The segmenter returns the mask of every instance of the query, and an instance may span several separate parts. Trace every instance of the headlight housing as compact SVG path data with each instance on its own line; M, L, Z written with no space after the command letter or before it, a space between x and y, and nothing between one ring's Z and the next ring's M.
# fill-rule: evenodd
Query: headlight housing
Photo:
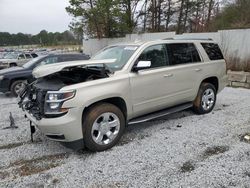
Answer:
M63 103L68 100L74 97L76 92L75 90L71 91L48 91L45 98L45 105L44 110L45 114L62 114L67 112L69 110L67 109L62 108Z
M3 74L1 77L0 75L0 81L4 79L4 78Z

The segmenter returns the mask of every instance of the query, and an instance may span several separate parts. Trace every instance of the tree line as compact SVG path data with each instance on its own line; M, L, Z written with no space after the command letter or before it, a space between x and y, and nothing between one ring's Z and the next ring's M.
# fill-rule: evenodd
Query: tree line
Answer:
M75 44L79 43L79 41L70 31L66 31L61 33L57 32L54 33L50 32L45 31L47 30L43 30L36 35L25 34L23 33L11 34L7 32L0 32L0 46L9 46L26 45L39 44L43 46L60 45L71 44Z
M118 37L123 36L128 33L149 32L153 32L174 31L178 34L186 32L204 32L215 31L219 29L243 28L250 27L250 15L249 10L250 4L250 0L169 0L70 0L70 5L66 9L67 12L74 17L73 21L71 22L70 27L76 34L82 35L82 33L91 37L101 38L106 37Z

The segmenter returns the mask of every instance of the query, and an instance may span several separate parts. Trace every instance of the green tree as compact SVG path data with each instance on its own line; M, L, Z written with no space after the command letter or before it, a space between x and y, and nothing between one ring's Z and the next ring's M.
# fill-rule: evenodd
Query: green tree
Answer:
M249 9L250 5L250 0L237 0L233 3L231 3L226 6L221 12L213 21L214 30L223 29L230 29L249 28L250 26L250 13Z

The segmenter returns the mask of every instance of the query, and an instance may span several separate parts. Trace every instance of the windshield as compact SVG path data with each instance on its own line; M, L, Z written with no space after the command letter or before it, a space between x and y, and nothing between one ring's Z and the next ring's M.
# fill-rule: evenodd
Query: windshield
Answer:
M9 53L5 55L4 54L4 59L17 59L18 54L14 53Z
M44 56L40 56L35 58L34 58L23 65L24 68L28 68L33 66L34 65L40 60L43 58L44 58Z
M116 59L116 61L115 63L107 64L107 66L113 70L120 70L126 64L130 57L131 57L138 47L139 46L131 45L128 46L124 45L120 45L118 46L114 46L106 48L101 51L95 55L92 59L96 60L111 59Z

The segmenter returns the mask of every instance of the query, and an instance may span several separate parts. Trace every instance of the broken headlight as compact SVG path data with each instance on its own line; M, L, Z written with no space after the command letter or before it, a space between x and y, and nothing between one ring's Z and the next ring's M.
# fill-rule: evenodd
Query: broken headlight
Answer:
M46 95L45 104L45 114L60 114L64 113L68 111L68 109L62 108L63 103L68 100L74 97L75 95L75 91L48 91Z

